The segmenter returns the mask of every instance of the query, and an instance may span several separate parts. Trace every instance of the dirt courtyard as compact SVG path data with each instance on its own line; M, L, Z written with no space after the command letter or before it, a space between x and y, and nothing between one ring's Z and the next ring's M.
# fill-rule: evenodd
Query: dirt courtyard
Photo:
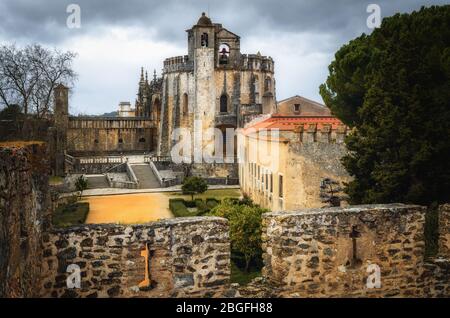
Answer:
M149 193L135 194L115 195L86 197L83 201L89 202L90 208L86 221L87 224L113 223L128 224L135 224L152 222L161 219L166 219L174 217L169 208L169 198L182 198L190 201L190 196L183 195L180 193L166 192L164 193ZM200 195L196 195L196 198L204 199L210 197L221 199L228 197L238 198L241 194L238 189L228 189L226 190L209 190L205 193Z
M159 193L152 193L150 194L141 194L121 195L105 196L89 197L84 200L89 202L90 208L87 218L86 223L90 224L107 223L134 224L139 223L146 223L163 219L172 218L173 216L168 207L169 196Z

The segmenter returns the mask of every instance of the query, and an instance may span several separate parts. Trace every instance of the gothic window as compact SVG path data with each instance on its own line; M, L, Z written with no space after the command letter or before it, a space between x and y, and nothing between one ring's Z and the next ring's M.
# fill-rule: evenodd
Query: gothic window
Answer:
M188 114L188 97L187 93L184 93L183 96L183 102L182 106L183 112L184 115Z
M203 33L201 36L201 47L208 47L208 35L207 33Z
M254 77L254 81L253 83L254 87L255 99L255 103L259 103L259 80L258 76L255 75Z
M219 46L219 64L222 65L228 64L230 52L230 47L226 44L224 43Z
M264 86L265 92L269 92L271 91L271 87L272 81L270 77L267 77L265 80Z
M227 96L228 95L224 94L220 97L220 111L221 113L225 113L228 112L228 106L227 108L228 100Z

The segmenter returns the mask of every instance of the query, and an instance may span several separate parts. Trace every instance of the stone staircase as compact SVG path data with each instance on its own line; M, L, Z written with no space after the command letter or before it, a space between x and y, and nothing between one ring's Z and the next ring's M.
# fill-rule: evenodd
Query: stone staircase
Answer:
M107 180L105 175L87 175L86 178L88 182L88 189L98 189L109 188L109 185L108 180Z
M130 166L139 182L139 188L142 189L160 188L161 187L159 182L148 164L131 164Z

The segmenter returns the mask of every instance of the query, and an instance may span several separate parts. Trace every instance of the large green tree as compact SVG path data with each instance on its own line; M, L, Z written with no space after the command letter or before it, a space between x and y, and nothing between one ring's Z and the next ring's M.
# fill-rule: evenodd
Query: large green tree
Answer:
M364 34L345 45L336 53L335 59L329 67L330 74L325 84L321 85L320 92L325 102L337 117L354 129L346 141L349 154L342 159L347 171L355 178L348 185L346 190L352 203L372 203L405 202L424 204L449 201L450 185L450 5L429 7L410 14L400 14L384 19L381 26L369 35Z

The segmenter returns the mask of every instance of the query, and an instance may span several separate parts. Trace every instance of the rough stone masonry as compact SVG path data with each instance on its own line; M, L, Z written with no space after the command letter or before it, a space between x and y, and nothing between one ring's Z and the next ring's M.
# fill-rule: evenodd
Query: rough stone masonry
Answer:
M44 245L43 276L41 296L48 297L202 297L207 296L212 297L222 292L228 281L230 274L230 269L228 225L226 219L211 217L173 219L142 225L129 226L111 225L89 225L52 231L43 237ZM67 279L70 274L66 270L71 263L80 266L81 288L67 288Z
M336 208L314 209L265 214L263 234L264 265L263 274L270 284L279 288L278 296L297 297L352 297L356 296L373 297L448 297L450 293L450 262L448 257L431 260L424 260L424 229L426 208L414 205L391 204L383 205L352 206L347 208ZM448 234L448 213L441 208L441 242ZM376 281L377 272L379 272L379 286L368 284L368 279Z

